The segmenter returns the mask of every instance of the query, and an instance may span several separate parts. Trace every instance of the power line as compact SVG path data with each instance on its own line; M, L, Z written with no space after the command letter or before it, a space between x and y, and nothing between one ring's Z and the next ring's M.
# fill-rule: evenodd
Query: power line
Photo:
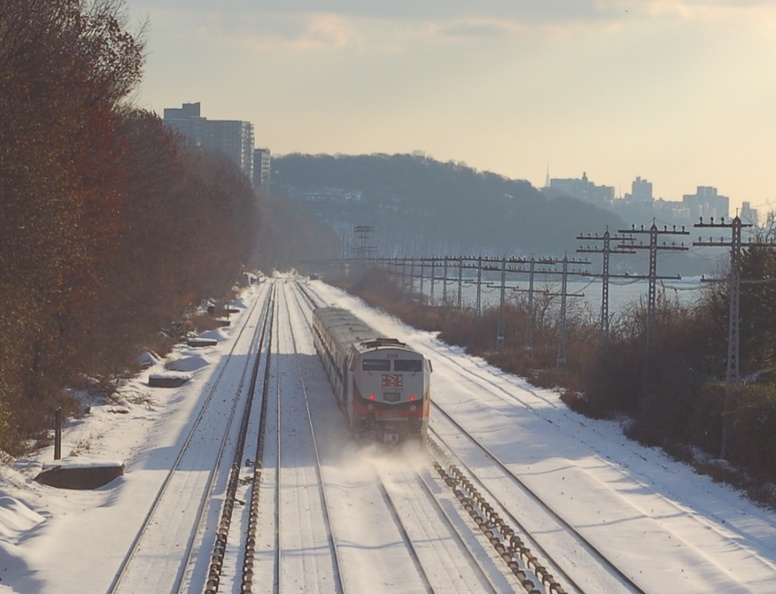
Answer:
M624 242L627 238L623 236L612 236L607 227L603 235L599 237L597 233L595 236L589 234L576 236L578 240L599 241L603 242L601 247L586 246L578 248L576 251L582 253L600 253L602 256L602 271L601 275L596 275L602 279L602 293L600 323L600 333L602 341L607 342L609 338L610 315L609 314L609 282L613 275L610 272L610 256L613 254L636 254L634 250L621 247ZM618 247L612 247L612 241L619 242Z
M646 325L646 352L651 354L654 342L656 323L656 297L657 293L656 286L657 280L669 278L677 279L679 276L669 277L657 276L657 257L658 251L688 251L688 247L681 244L663 242L663 244L658 243L660 235L690 235L683 225L679 230L675 226L670 229L665 225L662 230L658 228L653 219L653 224L649 229L645 229L643 225L637 230L634 224L630 230L620 230L619 233L627 233L631 235L648 234L650 239L648 244L641 243L637 244L632 243L636 239L629 237L620 247L636 250L649 250L649 268L648 275L642 278L648 279L648 307Z
M710 236L708 241L701 240L692 243L697 246L722 247L730 247L730 273L728 278L729 288L728 346L721 448L721 458L726 459L730 419L730 414L734 390L740 379L739 355L740 351L740 269L742 242L742 228L751 227L752 223L743 223L737 215L727 223L723 216L720 221L715 223L713 216L710 223L704 223L702 217L699 223L695 224L695 228L710 228L717 229L726 228L731 230L731 241L725 241L721 239L715 243ZM745 245L749 247L764 247L771 248L776 247L774 243L748 241Z

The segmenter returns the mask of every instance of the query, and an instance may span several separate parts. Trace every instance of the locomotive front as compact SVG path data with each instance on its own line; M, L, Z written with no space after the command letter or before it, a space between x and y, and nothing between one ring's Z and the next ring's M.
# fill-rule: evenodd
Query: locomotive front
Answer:
M430 403L430 363L421 354L395 339L382 338L354 344L350 370L353 378L351 399L352 407L352 423L355 435L372 436L378 441L393 444L414 438L423 440L427 432Z

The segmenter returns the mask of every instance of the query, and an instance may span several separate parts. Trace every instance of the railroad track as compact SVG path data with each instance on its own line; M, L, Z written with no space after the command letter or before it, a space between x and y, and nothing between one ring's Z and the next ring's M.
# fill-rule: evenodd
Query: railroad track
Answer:
M630 577L625 574L574 527L566 522L556 511L533 493L527 486L490 452L462 429L476 447L482 449L484 463L487 459L518 487L530 502L535 515L543 515L551 521L543 521L541 530L527 528L477 474L488 473L489 481L497 482L493 472L483 470L481 465L476 472L447 445L433 431L435 439L430 440L439 464L438 470L454 490L459 499L499 553L520 580L527 592L534 592L538 583L549 593L580 592L587 591L571 573L563 569L563 562L559 560L543 546L541 534L551 534L554 540L562 540L565 551L571 551L578 562L584 557L576 551L580 550L589 557L589 564L583 563L589 573L594 568L600 577L596 587L604 591L624 591L642 593L643 591ZM517 499L511 495L512 507Z
M334 592L343 593L347 591L343 582L338 545L332 527L326 490L322 475L320 455L303 371L300 362L288 294L290 287L284 285L282 289L286 294L281 306L285 309L283 318L286 322L278 328L278 348L283 350L283 361L279 361L275 372L277 377L276 404L278 429L274 465L276 469L276 533L274 566L275 570L274 592L285 592L293 590L308 591L312 589L299 585L299 579L311 580L311 586L325 584ZM330 563L311 564L292 552L312 543L304 542L313 533L321 534L321 527L325 536L325 546L330 558ZM290 444L287 432L283 430L283 411L291 408L290 414L304 417L306 430L303 435L291 433L300 426L295 418L288 426L294 443ZM312 477L317 486L315 495L305 488L296 489L289 495L281 497L281 485L308 485ZM298 532L285 529L292 516L298 521ZM307 517L303 525L299 522L301 510ZM294 404L287 401L296 395L302 395ZM286 456L285 451L292 448L293 452ZM285 475L291 475L290 480L283 479ZM310 476L309 469L313 469L314 477ZM291 291L295 299L298 292ZM291 579L295 585L286 584ZM282 562L289 567L281 567Z
M366 489L376 489L379 496L395 525L397 533L402 544L402 553L408 557L417 574L420 590L433 594L434 590L425 572L412 540L408 535L405 524L397 511L392 498L376 470L372 480L367 481ZM297 369L304 398L306 417L312 438L312 445L315 455L315 466L321 498L325 509L329 508L327 486L321 467L321 456L317 442L310 401L304 379L305 372L299 365ZM339 551L342 544L336 536L331 518L327 512L326 516L327 534L334 564L337 569L338 582L336 592L361 591L356 585L350 585L355 582L356 578L348 580L344 577L347 573L347 568L343 568ZM309 315L314 307L321 303L303 286L298 284L294 287L293 296L296 302L296 315L301 316L310 333L312 333L312 324ZM298 351L292 323L291 328L291 338L295 351ZM335 398L328 399L331 405L335 405ZM352 546L352 539L346 538L347 542ZM374 502L377 498L369 497L370 502ZM358 561L353 561L354 566L358 565Z
M251 592L253 583L253 562L257 527L256 522L259 501L261 468L256 461L261 460L264 446L266 425L266 407L272 350L272 334L276 316L272 313L276 303L274 283L271 297L267 303L259 340L264 357L256 357L252 366L246 402L242 414L234 449L233 459L222 503L218 526L214 539L208 572L205 584L205 594L217 594L225 567L230 568L232 576L240 576L240 592ZM262 367L264 372L258 411L254 410ZM236 510L242 511L239 516L236 530L232 526L232 521ZM241 478L244 467L253 470L253 474ZM229 546L237 540L237 546Z
M447 486L434 471L430 459L426 458L421 469L411 466L387 470L376 466L380 489L395 521L400 526L423 583L428 591L434 591L433 581L440 591L447 591L495 593L518 590L520 585L516 579L512 579L498 568L500 563L484 538L477 538L471 523L454 509L458 502L451 495ZM424 568L424 564L433 569L435 576L431 579ZM450 583L445 583L444 575L455 577ZM482 562L489 558L491 562Z
M576 425L585 428L585 435L593 434L602 443L610 440L610 436L596 428L594 423L587 423L577 414L569 410L564 403L559 404L557 396L551 397L546 396L547 391L536 388L523 380L518 386L519 390L515 390L514 376L493 368L483 363L475 361L462 363L460 359L450 355L443 350L439 350L434 352L437 360L443 360L459 370L462 376L480 386L488 386L492 395L507 404L521 407L535 414L537 421L547 423L551 426L559 426L556 418L561 417L571 426ZM718 510L706 508L703 514L696 513L675 502L682 497L670 491L663 491L661 497L668 513L682 514L699 525L699 529L715 531L719 525L723 525L738 537L745 538L745 534L735 529ZM619 445L622 455L617 458L625 461L629 458L644 461L648 460L641 451L642 447L629 440L625 440ZM594 453L596 463L609 468L615 473L624 474L622 464L615 462L608 456ZM627 474L645 483L651 482L652 478L641 470L638 465L631 464L627 469ZM581 436L575 436L574 439L588 446L593 453L598 450L596 442ZM526 392L531 397L521 396L519 392ZM710 523L705 518L713 518L716 523ZM665 467L661 468L666 472L674 472ZM501 382L502 376L508 383Z
M395 476L388 476L375 465L375 484L386 507L396 526L407 553L416 571L420 586L426 592L434 592L434 583L444 582L444 578L438 575L432 580L427 573L423 563L434 568L435 572L459 576L458 583L447 583L440 587L447 591L454 591L465 582L464 591L498 592L520 588L520 577L527 583L526 576L517 571L512 577L507 566L497 569L495 564L501 564L498 553L487 549L488 541L484 536L477 540L472 520L465 515L458 515L450 509L459 503L450 495L442 479L432 471L432 458L426 455L424 459L424 472L417 469L403 469L399 477L405 488L396 490ZM323 304L323 300L304 285L298 284L298 302L300 309L309 309ZM421 524L438 526L432 537L418 529ZM421 520L417 517L417 506L422 504L426 511L425 519ZM470 572L465 579L460 576L463 566L469 566ZM396 497L406 500L400 512L395 501ZM412 502L407 502L407 496L403 493L406 487L410 489ZM490 558L487 569L483 567L483 558ZM436 551L429 543L442 543ZM402 461L402 454L397 453L396 458ZM438 567L445 567L446 571L440 572ZM459 505L459 511L466 511Z
M228 357L212 381L171 469L161 483L151 507L108 592L162 591L177 592L196 590L209 594L225 591L263 591L284 592L292 590L343 593L364 590L363 578L347 569L373 563L376 553L359 541L364 535L354 528L340 502L341 489L330 466L340 464L329 445L322 455L306 381L314 363L310 338L301 355L296 333L302 317L309 327L311 310L325 301L310 288L297 282L271 281L248 313L250 321L241 326ZM388 471L378 467L353 490L358 501L381 502L377 509L358 509L358 522L384 524L389 516L395 528L381 532L386 555L418 591L471 591L496 592L522 589L529 593L562 594L584 591L560 567L499 500L461 456L437 433L431 441L423 467ZM474 450L494 468L518 485L519 479L440 408L434 408L435 424L469 440L467 447ZM582 540L578 545L595 558L597 550ZM623 576L618 582L631 591L641 591ZM150 557L165 547L175 554ZM573 535L573 527L564 525L557 529ZM466 575L455 583L450 576ZM336 401L330 398L326 407L331 409ZM602 555L595 562L606 563Z
M601 575L608 575L613 587L619 591L642 592L641 588L555 510L535 494L501 461L432 400L432 434L435 438L429 440L429 450L434 466L442 479L455 495L459 502L527 592L543 591L558 594L566 592L584 592L585 588L574 579L574 571L563 570L564 560L553 560L553 554L541 544L541 539L531 534L532 530L523 525L500 500L501 496L490 491L477 477L477 473L485 473L492 478L495 467L499 474L509 479L519 490L523 499L529 499L538 513L546 516L549 520L543 523L541 532L556 534L562 532L567 535L563 539L571 550L582 552ZM453 446L448 446L445 439L433 431L433 427L444 421L452 427L451 434L465 437L468 441L467 448L478 450L480 454L477 459L490 468L474 470L454 451L463 449L458 442ZM503 398L514 404L524 404L496 382L485 379L494 392L500 391ZM457 365L473 384L484 381L474 373L450 357L451 365ZM320 298L311 295L309 289L304 293L310 302L321 302ZM506 500L514 502L514 493L510 493Z
M272 290L264 289L265 293L255 301L228 354L180 444L179 453L160 484L149 509L109 588L108 593L151 591L186 592L202 567L198 553L209 532L208 519L212 517L212 498L219 485L226 477L236 419L244 417L252 399L252 392L246 388L246 380L257 367L263 328L272 321L268 314ZM238 351L242 354L244 348L246 356L237 356ZM171 554L158 554L168 550ZM225 407L227 419L223 419ZM237 383L231 383L239 376Z

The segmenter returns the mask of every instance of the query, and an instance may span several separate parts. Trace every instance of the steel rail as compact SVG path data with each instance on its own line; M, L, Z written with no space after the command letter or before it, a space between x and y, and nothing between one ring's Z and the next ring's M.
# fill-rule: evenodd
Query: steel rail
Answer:
M385 481L375 466L375 472L379 480L378 487L403 540L427 592L434 592L430 579L424 569L418 553L415 547L394 501L385 485ZM457 540L461 550L465 550L482 579L490 586L490 591L495 593L499 591L492 583L455 527L441 504L433 494L428 486L417 471L415 471L419 483L432 503L447 523L451 533ZM320 306L321 302L313 297L309 288L297 282L296 289L297 303L303 314L305 309L300 300L300 294L307 305L307 309ZM306 315L305 320L311 332L313 327ZM312 423L310 414L308 404L308 417ZM307 404L306 389L305 396Z
M434 589L420 559L419 555L399 514L395 504L386 487L382 478L375 468L379 480L377 486L386 504L390 514L410 555L412 561L416 569L425 589L429 593L433 593Z
M230 532L231 522L237 499L237 492L253 404L255 399L257 379L261 368L261 354L266 348L265 365L268 358L271 345L267 332L269 328L270 337L274 317L267 315L263 315L264 322L261 326L260 336L257 342L259 346L251 372L246 401L243 411L226 489L222 506L219 524L215 536L205 590L205 594L214 594L218 593ZM274 285L268 300L267 311L271 310L275 296ZM244 383L247 366L240 381L240 392ZM236 398L233 410L236 406Z
M490 591L497 594L500 590L495 586L490 578L485 572L475 553L467 543L449 515L431 489L427 481L417 469L416 472L417 478L421 487L426 493L448 525L451 534L455 536L459 544L460 550L465 550L472 563L470 564L479 573L480 577L490 587Z
M441 414L464 436L476 447L511 480L535 503L543 509L551 518L568 532L573 535L583 548L603 565L611 570L625 584L632 588L634 592L643 593L642 589L629 577L612 562L571 524L564 519L558 512L545 502L504 464L490 449L483 445L438 405L433 403L434 408ZM483 483L461 457L455 454L453 449L437 434L438 438L447 446L449 452L456 458L458 462L479 485L486 492L498 502L498 499ZM549 554L538 542L535 537L531 536L518 520L507 511L503 503L499 502L500 505L518 527L522 533L530 538L537 549L550 560L552 558ZM577 588L581 590L567 573L563 572L565 578ZM558 568L557 561L552 563Z
M261 406L254 458L254 471L249 496L249 513L245 544L243 551L240 591L242 593L248 593L252 591L253 579L253 570L255 558L259 513L261 479L263 471L264 449L266 434L269 389L271 373L272 345L272 331L274 326L274 316L272 316L273 322L273 327L270 328L264 367L265 371L262 384L262 397Z
M225 363L220 366L219 372L199 410L197 416L192 424L170 469L161 484L137 532L108 589L108 594L113 594L119 591L141 543L169 488L173 478L178 470L218 390L232 356L247 326L247 319L233 342ZM187 542L185 552L173 583L174 590L179 591L182 586L187 563L193 549L193 543L196 538L196 529L200 522L196 521ZM209 489L205 489L198 507L196 518L200 519L204 511ZM247 318L251 318L260 303L265 303L261 299L257 298L253 305ZM208 486L212 485L215 468L210 471ZM252 348L256 342L257 328L251 341ZM250 363L246 360L245 367ZM227 427L225 435L229 432Z
M434 460L434 466L441 478L452 490L459 502L468 513L528 593L533 594L536 590L535 581L542 583L550 594L566 594L565 589L525 543L521 535L531 540L533 546L541 551L547 561L552 561L551 556L539 545L516 519L499 502L495 505L482 494L456 464L449 460L437 443L430 436L427 443L431 455L443 461ZM516 525L517 530L498 513L497 507L501 509L503 514ZM578 586L564 572L564 577L579 590ZM483 488L494 501L498 501L491 492ZM463 464L473 478L474 473ZM475 477L474 481L481 484ZM528 576L533 575L534 579Z
M380 480L379 488L394 520L402 535L403 541L413 557L413 561L426 585L428 591L433 591L432 586L423 568L417 552L399 514L395 504L385 486L383 479L376 470ZM526 567L518 567L512 560L512 553L499 546L500 542L493 536L492 532L483 519L479 519L479 525L496 550L496 554L505 560L513 575L519 579L527 592L536 592L533 581L528 579L525 571ZM418 476L422 487L449 524L451 531L457 538L469 555L481 576L489 585L493 592L499 591L492 583L458 532L453 525L451 520L422 477ZM533 565L539 569L539 581L543 581L548 588L546 591L561 594L565 592L534 558L530 557ZM316 299L312 296L310 288L297 282L299 292L311 308L321 305L320 298ZM440 474L441 478L451 486L453 480L445 478L441 465L436 462L435 467ZM434 464L433 447L428 447L427 451L430 461ZM459 502L470 515L473 510L464 506L459 497ZM473 520L477 521L476 515L472 515Z
M281 504L280 497L281 473L281 426L281 411L280 374L276 368L275 378L276 402L276 451L275 470L276 474L275 483L275 524L274 549L275 553L274 566L274 573L275 577L273 585L273 591L277 594L283 594L281 580L280 559L282 550L280 519ZM277 317L277 304L273 315Z
M311 436L315 460L315 470L318 481L323 513L327 532L327 537L332 555L333 569L339 592L346 592L346 590L341 571L342 564L339 554L339 547L333 532L331 519L329 513L329 506L322 474L319 450L312 418L307 387L304 380L304 374L302 370L299 357L297 355L296 360L300 383L302 390L309 429ZM290 310L286 299L286 304L289 321L289 326L294 352L298 353L296 338L291 321ZM304 310L298 300L298 293L293 291L297 306L309 327L310 322L304 314Z

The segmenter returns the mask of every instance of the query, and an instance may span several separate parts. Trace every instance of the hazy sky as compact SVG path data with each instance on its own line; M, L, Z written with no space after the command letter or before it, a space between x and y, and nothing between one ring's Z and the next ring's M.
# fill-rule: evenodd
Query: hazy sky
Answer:
M257 146L268 147L276 156L293 152L358 154L423 152L440 161L452 160L543 186L548 165L551 177L589 177L595 184L615 186L617 195L630 191L636 175L653 182L654 196L676 201L700 185L717 187L735 207L745 200L764 211L776 206L776 0L261 0L126 0L131 29L148 17L146 73L135 102L156 112L188 102L201 102L204 118L249 120L254 124Z

